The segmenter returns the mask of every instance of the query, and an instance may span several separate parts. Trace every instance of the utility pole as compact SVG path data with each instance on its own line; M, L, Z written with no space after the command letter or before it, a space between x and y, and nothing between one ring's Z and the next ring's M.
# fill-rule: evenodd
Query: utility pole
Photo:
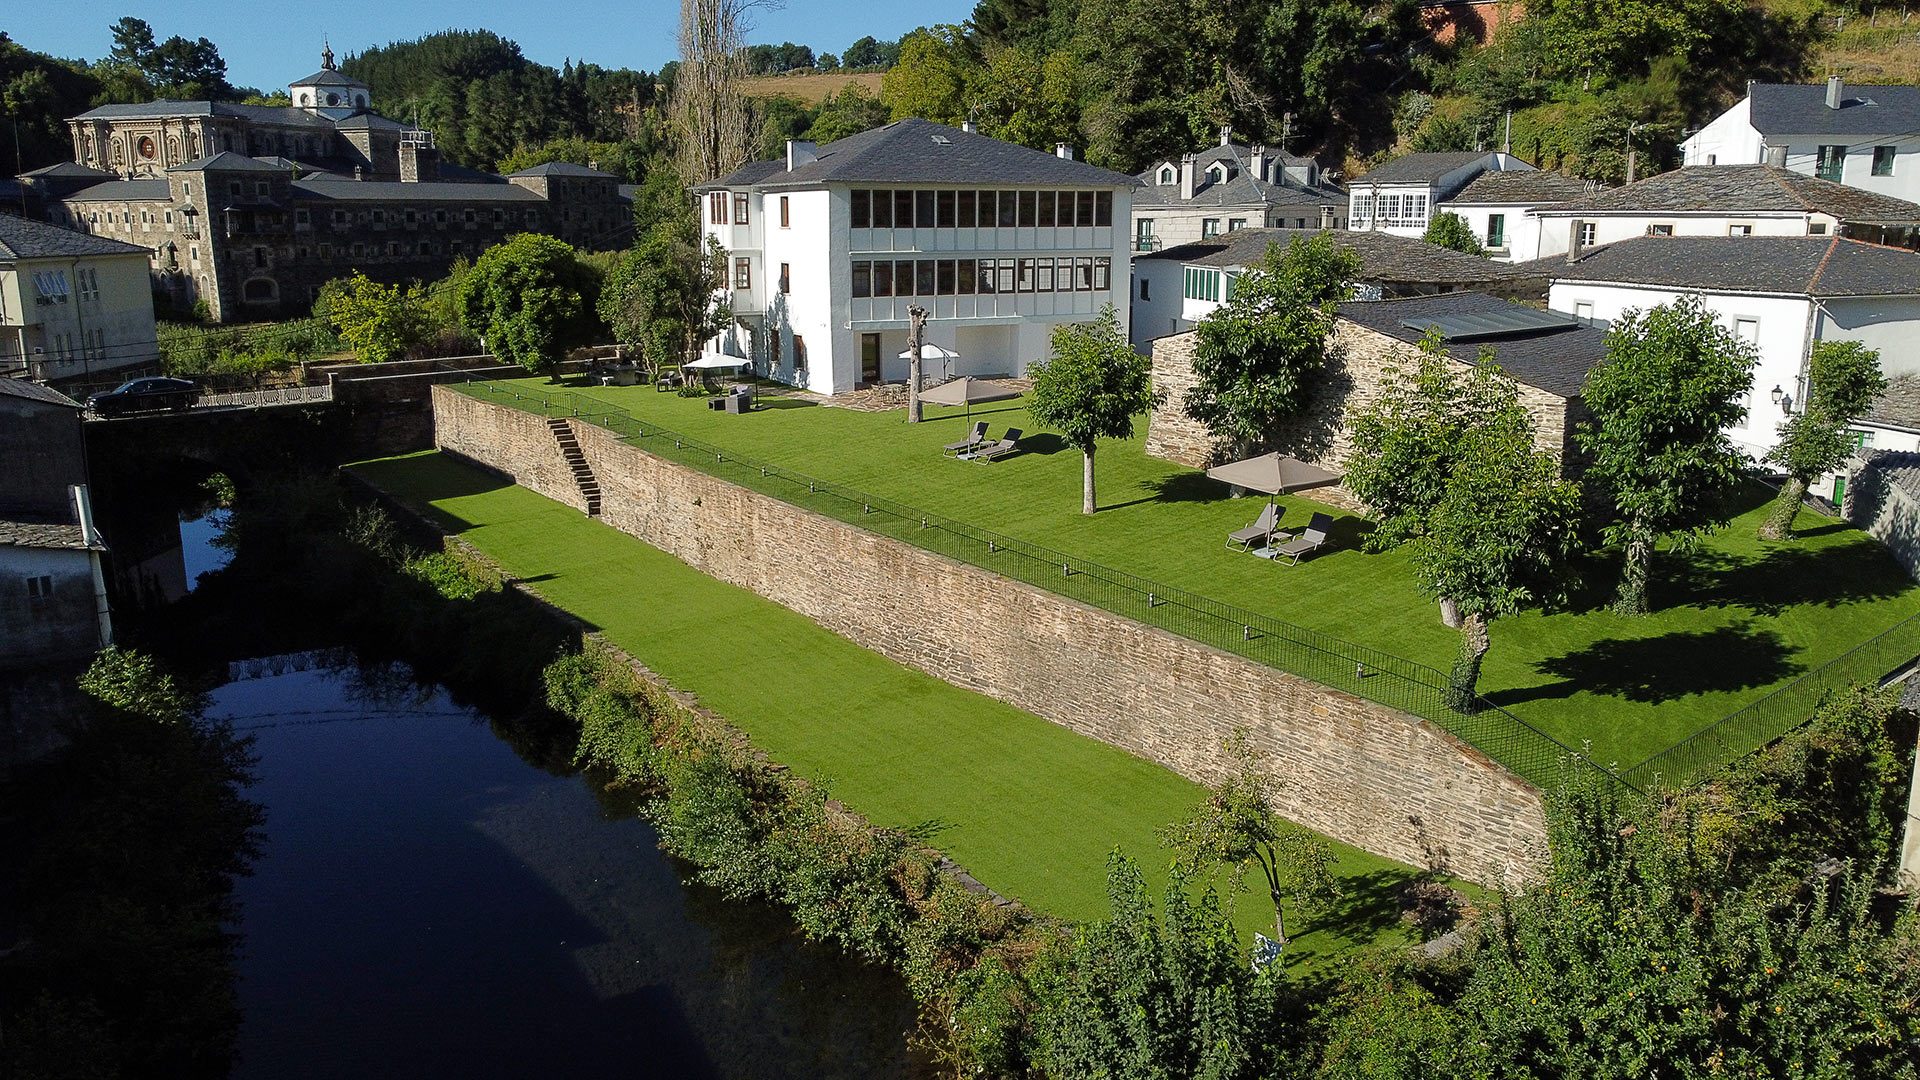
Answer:
M1640 125L1637 121L1629 124L1626 136L1627 149L1625 182L1630 185L1635 182L1637 161L1636 152L1632 143L1632 136Z
M909 307L910 337L909 403L907 423L919 423L922 418L922 405L920 399L922 376L922 355L925 327L928 310L916 304Z

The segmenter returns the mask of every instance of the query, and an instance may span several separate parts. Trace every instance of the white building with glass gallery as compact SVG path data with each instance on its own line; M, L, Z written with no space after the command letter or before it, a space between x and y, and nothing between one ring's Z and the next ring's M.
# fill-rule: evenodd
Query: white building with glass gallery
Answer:
M1092 319L1110 303L1127 331L1131 177L1076 161L1064 145L1052 155L928 121L907 119L822 146L790 141L785 160L753 163L701 187L703 232L726 250L733 321L707 348L740 359L759 375L826 394L907 378L909 307L928 310L926 341L953 355L927 363L928 384L959 375L1018 375L1047 355L1053 326Z

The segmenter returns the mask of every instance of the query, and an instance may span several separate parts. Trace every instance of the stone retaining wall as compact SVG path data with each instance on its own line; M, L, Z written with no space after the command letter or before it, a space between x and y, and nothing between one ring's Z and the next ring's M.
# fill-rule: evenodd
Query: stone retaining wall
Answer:
M612 525L720 579L756 591L889 658L1020 707L1207 783L1230 767L1221 747L1237 727L1247 729L1265 765L1280 779L1279 803L1285 816L1357 846L1416 865L1438 865L1479 882L1516 881L1540 865L1545 854L1545 823L1539 793L1470 747L1417 718L787 504L640 451L601 428L576 422L573 431L603 490L603 518ZM435 387L436 441L442 448L508 474L530 489L579 508L583 503L543 417Z

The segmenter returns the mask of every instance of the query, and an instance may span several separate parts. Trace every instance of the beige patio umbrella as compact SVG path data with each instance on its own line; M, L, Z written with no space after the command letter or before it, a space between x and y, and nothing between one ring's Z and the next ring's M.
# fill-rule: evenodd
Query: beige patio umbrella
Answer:
M1207 469L1206 476L1250 490L1266 493L1272 496L1332 485L1343 479L1344 473L1336 473L1287 455L1269 453Z
M921 402L951 406L965 406L969 420L971 404L1013 399L1021 396L1022 390L1006 383L963 376L925 391L920 396Z

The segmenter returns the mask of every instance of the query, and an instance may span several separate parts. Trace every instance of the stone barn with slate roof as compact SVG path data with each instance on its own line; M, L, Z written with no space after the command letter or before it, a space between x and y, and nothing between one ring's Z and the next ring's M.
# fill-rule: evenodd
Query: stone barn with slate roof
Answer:
M1579 458L1571 436L1586 414L1580 395L1587 372L1604 356L1604 332L1566 317L1481 293L1465 292L1391 300L1349 302L1339 306L1331 341L1333 359L1316 382L1308 414L1287 423L1268 448L1332 469L1341 469L1353 451L1351 418L1379 400L1392 380L1414 371L1422 358L1420 343L1430 329L1442 335L1446 355L1460 371L1470 370L1487 351L1514 380L1535 426L1535 445L1571 466ZM1183 399L1195 382L1191 363L1198 334L1191 331L1154 340L1152 347L1154 388L1164 395L1150 419L1146 453L1196 468L1215 463L1231 449L1218 445L1204 426L1187 415ZM1362 509L1343 486L1313 491L1309 497L1356 510Z

